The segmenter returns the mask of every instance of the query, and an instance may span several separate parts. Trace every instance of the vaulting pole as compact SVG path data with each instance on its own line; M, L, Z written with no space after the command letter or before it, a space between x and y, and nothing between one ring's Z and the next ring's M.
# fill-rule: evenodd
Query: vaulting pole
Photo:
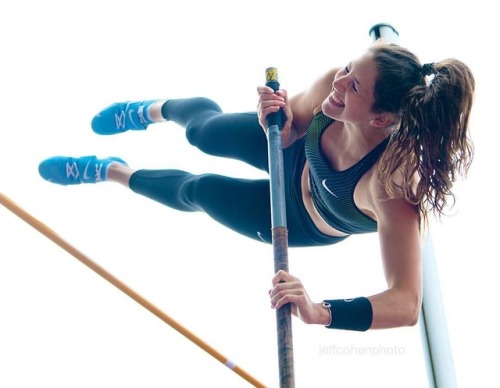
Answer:
M256 387L265 387L265 386L239 367L232 361L221 354L194 334L173 319L122 282L97 264L70 244L40 221L21 208L6 196L0 193L0 203L9 210L59 246L124 293L170 326L234 372Z
M288 271L288 234L286 220L286 203L284 181L282 146L282 112L277 112L268 117L268 128L267 132L268 140L268 151L270 182L272 241L274 257L274 267L275 273L280 270ZM276 311L280 386L290 388L295 386L294 375L293 345L291 315L291 305L287 304ZM277 91L279 87L277 68L267 68L266 73L266 85Z
M451 346L448 334L446 319L440 286L437 266L432 242L430 234L424 240L422 254L423 278L423 300L420 318L420 325L428 378L430 388L456 388L457 384L453 359Z

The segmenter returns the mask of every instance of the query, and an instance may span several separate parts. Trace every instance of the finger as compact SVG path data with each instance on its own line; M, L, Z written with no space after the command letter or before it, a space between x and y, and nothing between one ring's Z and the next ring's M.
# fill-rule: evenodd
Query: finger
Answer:
M284 282L297 281L298 279L287 272L283 270L279 270L275 275L272 280L272 282L274 286L282 282Z
M281 97L286 100L288 97L287 91L285 89L281 89L277 91L276 94L277 95Z
M258 102L258 110L262 110L271 108L274 109L279 109L284 107L285 106L285 102L284 101L274 100L262 100Z
M286 278L288 274L286 271L280 270L273 276L272 281L273 286L275 286L281 282L287 281L286 280Z
M273 93L265 93L265 92L259 94L259 101L277 101L282 102L284 103L286 97Z
M262 94L275 94L274 90L271 88L267 86L258 86L257 88L257 92L259 95Z
M260 116L262 116L262 114L274 112L278 111L281 108L285 108L286 104L283 100L269 99L265 99L259 98L259 100L257 104L257 110Z
M276 309L278 309L285 305L289 303L296 305L300 300L303 296L303 293L299 292L299 290L290 290L290 291L283 295L278 294L276 297L271 300L271 305ZM277 300L272 300L275 299Z
M288 290L298 287L292 282L284 282L282 281L277 284L271 289L269 294L271 298L275 298L278 294L282 293L282 294Z
M293 295L300 296L305 294L303 288L300 284L294 283L290 283L286 282L278 285L273 288L270 293L271 303L272 305L276 305L280 300L288 296Z
M276 106L272 106L274 107L270 107L263 109L259 109L258 111L258 115L259 123L265 130L269 129L267 127L267 118L269 114L278 112L280 108Z
M274 286L272 290L274 295L280 292L293 289L303 289L303 287L300 281L294 280L289 280L287 281L281 281Z

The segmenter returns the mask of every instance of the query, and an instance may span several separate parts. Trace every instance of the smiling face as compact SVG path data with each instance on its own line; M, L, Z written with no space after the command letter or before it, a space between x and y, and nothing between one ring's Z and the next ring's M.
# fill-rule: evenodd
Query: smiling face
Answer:
M338 71L332 84L332 90L322 104L323 113L329 117L342 122L360 125L369 122L377 115L371 110L375 101L374 96L374 88L378 73L377 66L371 53L366 53L358 59L351 62L343 69Z

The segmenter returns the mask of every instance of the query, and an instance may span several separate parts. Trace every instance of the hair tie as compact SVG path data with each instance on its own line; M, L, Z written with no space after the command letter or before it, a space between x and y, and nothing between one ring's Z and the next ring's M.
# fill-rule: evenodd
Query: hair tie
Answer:
M422 76L432 75L436 73L435 67L435 63L427 63L422 66L421 71Z

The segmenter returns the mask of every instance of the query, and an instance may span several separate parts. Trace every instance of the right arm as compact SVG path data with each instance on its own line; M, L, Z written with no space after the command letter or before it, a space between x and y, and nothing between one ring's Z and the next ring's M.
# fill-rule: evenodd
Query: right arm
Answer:
M269 114L277 112L281 107L284 111L287 119L282 130L283 138L283 147L285 148L291 145L298 139L304 136L315 114L319 112L321 108L321 104L331 91L333 81L335 75L339 69L334 68L315 81L307 90L289 98L286 90L281 89L275 93L272 89L266 86L259 86L257 89L259 96L258 113L260 125L267 131L266 119Z

